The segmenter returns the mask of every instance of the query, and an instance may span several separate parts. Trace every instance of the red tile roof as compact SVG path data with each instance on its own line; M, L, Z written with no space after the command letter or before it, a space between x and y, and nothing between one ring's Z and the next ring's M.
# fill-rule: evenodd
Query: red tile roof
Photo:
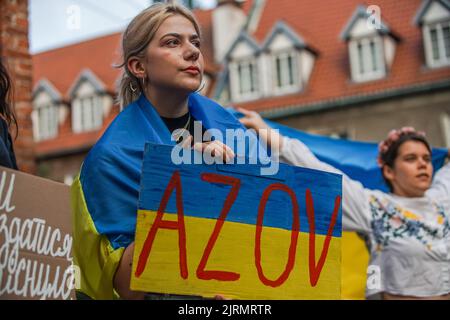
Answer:
M48 79L61 94L64 98L68 99L67 95L70 88L78 78L83 69L89 68L105 85L108 91L114 92L115 88L115 82L119 76L120 71L111 65L120 63L120 47L121 33L116 33L56 49L40 53L33 55L33 80L34 86L42 78Z
M350 79L350 68L346 41L340 40L340 34L350 19L357 6L365 3L359 0L320 1L308 0L279 0L273 1L267 0L258 27L253 36L260 45L277 21L282 20L286 23L302 37L306 43L319 51L309 82L304 90L300 93L254 101L240 104L246 108L262 110L277 108L285 106L307 104L350 96L365 94L442 80L450 79L450 67L431 70L425 67L423 48L422 30L412 22L423 0L377 0L376 4L381 8L381 18L401 39L396 48L395 58L386 78L380 80L363 83L352 83Z
M68 94L70 89L84 69L90 69L98 79L102 81L109 93L114 94L117 81L121 73L120 69L114 68L113 65L121 63L121 33L115 33L109 35L36 54L32 56L33 64L33 87L42 79L46 77L59 92L66 102L70 100ZM72 150L82 150L90 147L95 143L118 112L117 105L105 121L101 130L77 134L72 133L70 115L59 128L59 133L56 138L42 141L36 144L36 156L44 157L71 151ZM195 14L200 25L203 38L202 49L205 60L205 72L213 75L221 69L214 62L212 43L212 10L196 10Z
M258 26L253 35L257 42L262 43L274 25L280 20L286 23L305 40L307 44L319 52L309 81L302 92L284 96L272 97L240 104L242 106L252 109L264 110L280 108L293 105L305 105L318 102L332 101L338 98L370 94L387 90L450 79L450 68L429 69L424 66L423 42L421 28L413 24L413 20L423 0L377 0L376 4L381 8L382 19L401 39L396 48L395 58L386 78L362 83L353 83L350 79L350 68L346 43L340 39L340 34L350 19L357 6L365 3L359 0L319 1L311 0L266 0ZM121 70L113 68L112 64L120 62L120 32L110 35L33 55L34 74L33 78L34 86L41 78L47 78L66 99L67 92L83 69L88 68L105 84L108 91L113 93ZM101 131L83 134L72 134L70 128L70 117L60 130L61 134L58 138L38 143L37 148L38 155L44 155L57 151L62 148L77 148L94 143L109 122L116 115L117 110L106 123ZM212 36L212 10L194 11L202 28L203 40L202 48L206 63L205 71L213 74L221 68L214 63ZM246 1L242 8L247 15L250 11L254 1Z
M33 55L33 85L35 85L43 78L47 78L64 97L68 99L67 95L70 88L74 83L83 69L89 69L105 84L108 91L114 93L116 82L120 74L120 69L114 68L113 65L121 63L121 33L115 33L106 36L100 37L82 42ZM203 36L202 51L205 58L205 68L207 72L215 73L220 67L214 64L212 42L212 10L196 10L195 14L201 27L201 31Z

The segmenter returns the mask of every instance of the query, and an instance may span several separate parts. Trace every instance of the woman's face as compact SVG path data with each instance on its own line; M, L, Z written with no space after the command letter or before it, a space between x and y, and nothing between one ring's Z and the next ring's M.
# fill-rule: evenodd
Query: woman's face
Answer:
M180 91L184 93L189 93L197 90L201 84L204 66L204 61L200 49L200 39L193 24L186 18L180 15L176 15L168 18L162 23L148 47L144 65L147 76L148 88L151 92L155 90L165 90L169 89L172 92Z
M384 176L392 183L394 194L407 197L422 197L426 191L430 188L432 180L433 169L431 161L431 155L424 143L418 141L410 140L405 142L399 147L398 154L394 162L393 168L386 166L384 168Z

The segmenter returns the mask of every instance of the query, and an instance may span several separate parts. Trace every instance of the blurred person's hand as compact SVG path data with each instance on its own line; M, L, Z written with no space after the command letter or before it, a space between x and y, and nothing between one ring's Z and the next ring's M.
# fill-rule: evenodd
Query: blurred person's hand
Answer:
M238 120L245 126L249 129L254 129L260 138L264 140L267 144L267 146L271 148L273 152L277 153L281 150L283 141L283 137L279 134L277 130L272 129L262 118L257 112L248 110L241 108L237 108L237 111L243 114L245 116Z

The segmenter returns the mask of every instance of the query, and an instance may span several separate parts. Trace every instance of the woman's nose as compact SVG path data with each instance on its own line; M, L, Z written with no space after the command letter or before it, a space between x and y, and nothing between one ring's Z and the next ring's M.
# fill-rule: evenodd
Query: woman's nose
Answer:
M419 168L421 168L426 167L428 163L425 159L419 158L418 162L419 166Z
M185 59L189 61L194 61L198 60L200 53L200 51L198 47L191 43L190 42L187 46L184 56Z

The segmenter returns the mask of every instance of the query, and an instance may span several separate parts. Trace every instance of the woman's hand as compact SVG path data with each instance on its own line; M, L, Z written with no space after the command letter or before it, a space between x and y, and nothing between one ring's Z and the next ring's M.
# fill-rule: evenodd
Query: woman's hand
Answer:
M279 134L278 130L272 129L262 118L258 113L254 111L250 111L242 108L237 108L237 111L242 113L245 116L238 120L245 126L250 129L254 129L260 138L263 139L272 150L272 153L278 154L282 147L283 137Z
M143 300L145 296L145 292L132 291L130 288L130 283L132 271L132 265L134 250L134 241L126 248L123 254L118 267L115 274L113 282L116 291L122 299L139 300Z
M205 142L201 143L199 142L194 144L193 148L197 151L202 153L206 153L212 157L218 159L223 160L223 162L227 163L231 161L235 156L235 155L232 149L226 145L221 142L216 140L216 141Z
M270 128L265 122L262 118L257 112L248 110L241 108L237 108L237 111L243 114L245 116L238 120L243 124L243 125L250 129L253 129L257 131L257 132L262 129L270 129Z
M231 148L219 141L210 141L208 142L201 142L203 143L198 142L194 144L192 148L197 151L201 153L207 152L212 158L220 159L226 163L231 161L235 156L234 152ZM191 148L193 138L190 134L185 140L181 142L181 147L187 149Z

